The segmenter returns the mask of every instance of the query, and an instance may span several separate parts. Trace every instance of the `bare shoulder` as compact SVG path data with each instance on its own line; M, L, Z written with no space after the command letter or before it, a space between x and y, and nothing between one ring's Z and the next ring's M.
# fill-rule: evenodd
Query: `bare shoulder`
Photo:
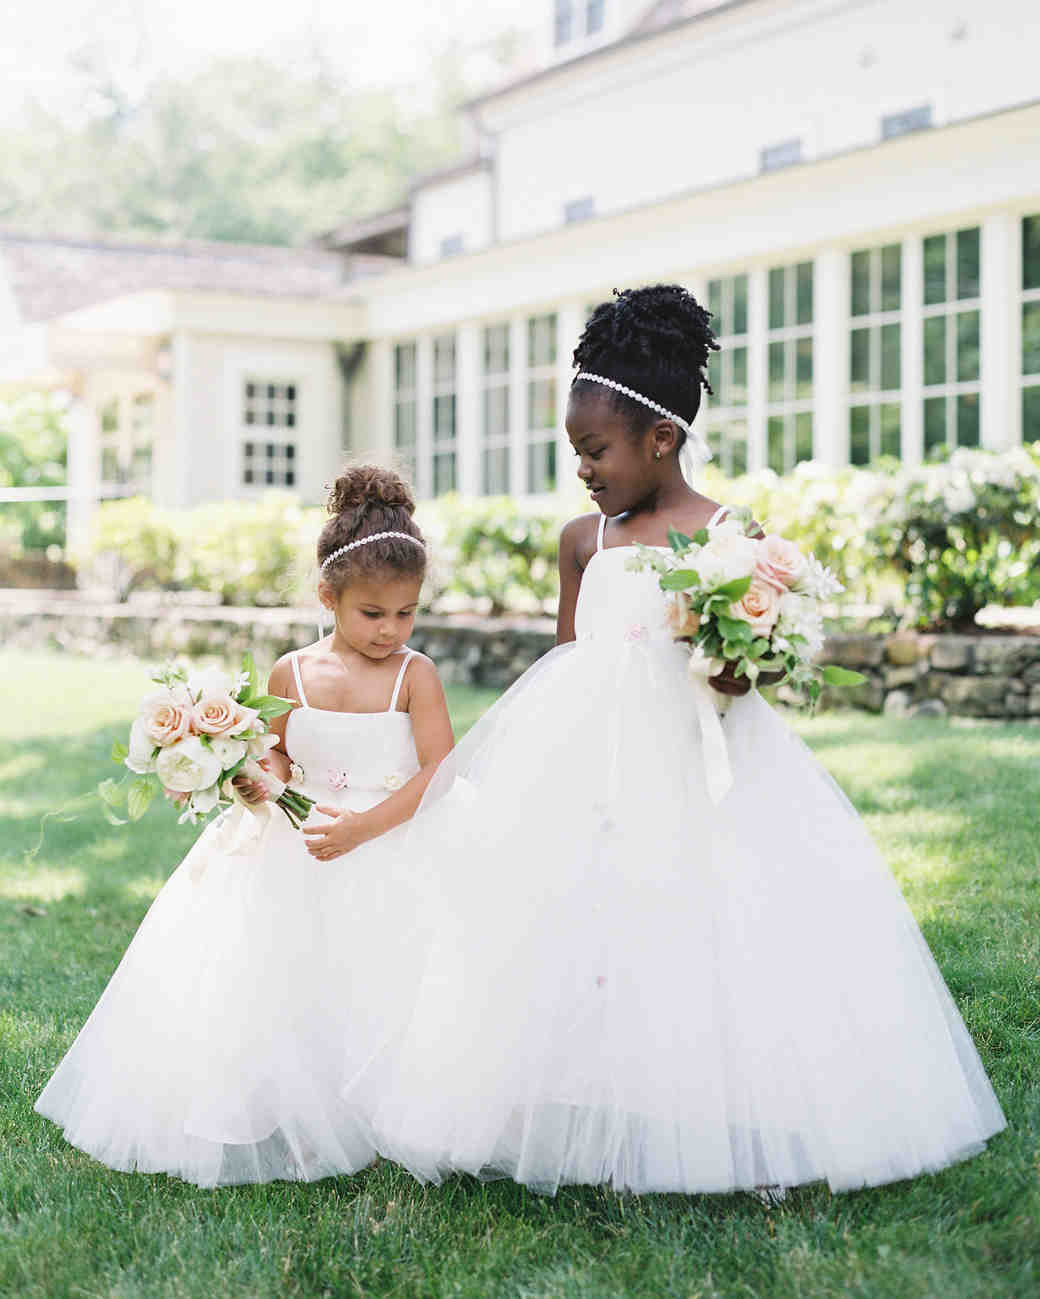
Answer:
M560 535L560 560L561 568L567 560L580 569L584 568L595 549L600 517L599 513L590 512L574 517L563 526Z
M276 661L270 672L269 681L271 688L277 693L278 689L288 685L293 680L292 665L292 652L283 655Z
M443 685L436 665L430 657L415 650L408 662L404 685L403 710L409 711L413 703L428 702L433 699L440 699L444 697Z

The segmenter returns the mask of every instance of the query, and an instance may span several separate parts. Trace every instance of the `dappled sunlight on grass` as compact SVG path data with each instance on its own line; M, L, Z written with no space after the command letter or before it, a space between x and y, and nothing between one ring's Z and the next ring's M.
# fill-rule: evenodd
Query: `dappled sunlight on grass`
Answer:
M162 888L166 881L165 877L155 876L141 876L124 883L122 890L126 897L136 900L141 899L151 902Z
M33 866L21 870L5 871L0 877L0 898L16 901L55 902L67 897L82 896L86 887L86 880L83 872L76 868L62 868L42 866Z

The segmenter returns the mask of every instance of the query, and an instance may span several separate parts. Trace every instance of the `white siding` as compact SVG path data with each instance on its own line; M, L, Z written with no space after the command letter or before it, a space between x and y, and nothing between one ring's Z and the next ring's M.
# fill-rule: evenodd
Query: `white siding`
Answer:
M592 194L600 214L756 174L762 149L799 136L806 157L837 153L879 142L882 116L931 103L936 126L1036 98L1035 52L1040 25L1034 0L991 0L983 17L971 10L965 20L946 0L803 0L799 3L748 7L624 49L576 67L570 78L541 83L484 109L488 125L499 128L498 179L502 238L507 240L559 226L567 200Z
M487 246L492 240L492 183L490 170L476 170L454 178L434 184L416 194L413 205L410 255L413 262L424 263L439 260L442 255L442 240L461 239L461 251L472 252Z

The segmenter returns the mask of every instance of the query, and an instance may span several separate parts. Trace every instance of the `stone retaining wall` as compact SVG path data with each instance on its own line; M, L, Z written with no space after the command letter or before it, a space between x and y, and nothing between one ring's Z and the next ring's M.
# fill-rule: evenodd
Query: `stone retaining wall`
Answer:
M210 607L182 604L166 598L125 604L100 602L59 592L0 592L0 644L23 649L58 648L73 652L108 656L130 654L156 661L175 655L237 657L250 648L261 662L269 663L287 650L314 640L316 633L313 610ZM903 632L889 636L843 635L829 638L822 659L864 672L867 683L850 690L825 692L824 706L852 706L899 716L957 715L1017 719L1040 718L1040 636L1013 634L934 635ZM555 643L551 619L490 620L477 617L420 617L410 643L435 659L446 682L505 688Z

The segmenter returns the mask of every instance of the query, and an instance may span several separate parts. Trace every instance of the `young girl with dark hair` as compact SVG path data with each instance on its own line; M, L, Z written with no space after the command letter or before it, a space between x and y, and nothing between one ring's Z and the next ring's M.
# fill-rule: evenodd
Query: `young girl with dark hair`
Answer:
M340 1096L343 1079L373 1052L380 1004L373 976L379 960L392 960L369 922L383 910L383 890L392 883L401 834L389 833L408 819L453 739L444 694L432 662L407 648L425 570L426 552L410 491L395 473L364 466L348 470L336 481L318 548L321 600L335 618L333 634L278 661L270 677L270 693L293 699L297 706L271 726L280 738L268 765L317 803L300 833L276 808L264 819L236 807L211 824L161 890L89 1019L35 1105L38 1111L63 1126L68 1141L115 1169L170 1173L203 1186L277 1179L306 1180L357 1170L375 1158L366 1123ZM264 789L242 780L239 791L247 801L263 801Z
M482 1176L508 1176L547 1193L566 1183L603 1183L637 1192L758 1190L771 1195L819 1179L837 1191L914 1176L976 1153L1005 1123L974 1046L899 890L846 797L781 719L745 681L714 677L716 690L733 697L723 724L734 783L720 803L710 797L686 651L672 639L655 573L630 571L634 545L665 546L670 524L690 535L726 511L687 483L679 461L685 444L702 460L706 451L694 427L713 338L707 313L678 285L626 291L596 309L578 345L566 423L580 475L600 512L567 523L561 538L558 645L515 684L444 762L406 839L426 896L428 925L419 984L389 1045L352 1082L380 1149L427 1181L458 1169Z

